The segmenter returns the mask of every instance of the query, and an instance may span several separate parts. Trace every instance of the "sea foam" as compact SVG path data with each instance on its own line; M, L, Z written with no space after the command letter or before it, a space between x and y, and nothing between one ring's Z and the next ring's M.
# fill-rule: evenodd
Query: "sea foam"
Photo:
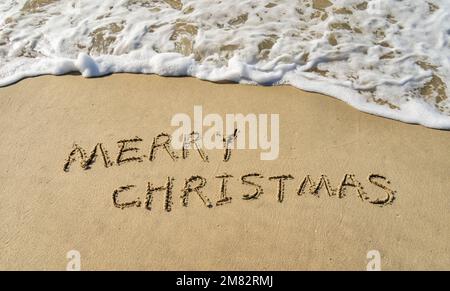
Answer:
M289 84L298 88L334 96L363 111L390 118L435 128L450 129L450 92L448 88L450 77L450 0L297 0L63 0L3 0L0 4L0 87L27 77L48 74L58 75L76 71L89 78L117 72L152 73L167 76L193 76L201 79L267 85Z

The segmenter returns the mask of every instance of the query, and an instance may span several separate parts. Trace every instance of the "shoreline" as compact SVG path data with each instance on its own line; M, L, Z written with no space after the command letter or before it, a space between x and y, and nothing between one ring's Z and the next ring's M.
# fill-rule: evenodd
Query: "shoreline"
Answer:
M450 268L448 212L450 182L447 173L450 168L450 157L446 154L450 145L449 132L401 122L361 112L335 98L308 92L286 85L268 87L237 84L219 84L187 77L172 78L149 75L123 73L90 79L72 75L32 77L0 89L0 157L1 161L0 216L2 223L0 268L4 270L23 270L36 269L65 270L67 263L66 253L72 250L80 251L83 270L110 269L183 270L366 270L368 251L380 251L383 270L442 270ZM178 158L174 160L162 143L151 161L153 145L158 134L175 132L170 119L180 112L192 117L195 105L203 106L203 113L221 116L231 113L279 114L279 154L275 160L260 160L261 149L233 149L227 161L224 149L205 150L208 160L193 148L187 156L180 150L174 150ZM385 198L390 193L396 198L382 207L369 203ZM87 161L97 147L96 157L84 165L78 153L84 151ZM81 148L65 171L76 143ZM191 182L203 186L194 191Z

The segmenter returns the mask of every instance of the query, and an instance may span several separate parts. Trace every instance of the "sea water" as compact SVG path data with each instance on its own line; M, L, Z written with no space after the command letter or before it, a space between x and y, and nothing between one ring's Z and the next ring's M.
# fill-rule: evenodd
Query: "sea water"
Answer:
M193 76L201 79L267 85L289 84L298 88L334 96L363 111L390 118L435 128L450 129L450 41L450 0L198 0L1 0L0 5L0 87L27 77L48 74L58 75L76 71L88 78L118 72L151 73L167 76Z

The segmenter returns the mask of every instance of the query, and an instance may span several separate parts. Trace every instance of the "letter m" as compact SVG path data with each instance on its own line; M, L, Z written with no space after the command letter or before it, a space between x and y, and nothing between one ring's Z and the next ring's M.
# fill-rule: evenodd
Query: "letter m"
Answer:
M113 164L110 160L108 156L108 152L103 147L102 143L98 143L93 149L89 155L87 155L86 151L80 146L78 144L74 144L72 150L69 154L65 164L64 165L63 169L65 172L69 172L70 167L78 158L82 169L86 170L90 169L95 162L98 155L100 153L102 157L105 167L107 168Z
M260 276L260 285L263 286L268 286L270 282L270 276L266 276L265 278L262 276Z
M330 197L336 195L336 189L333 188L327 176L325 175L321 175L320 178L316 184L311 178L310 175L307 175L304 180L303 180L297 193L300 196L308 192L312 195L319 197L319 193L322 188L325 188L326 191Z

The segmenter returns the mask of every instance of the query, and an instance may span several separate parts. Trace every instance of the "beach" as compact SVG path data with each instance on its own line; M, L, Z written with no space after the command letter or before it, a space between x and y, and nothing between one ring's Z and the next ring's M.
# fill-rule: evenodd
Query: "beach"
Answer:
M80 256L81 270L366 270L374 252L380 255L381 270L449 270L450 218L449 206L450 132L406 123L361 112L332 97L300 90L291 86L262 86L209 82L187 77L162 77L154 75L116 74L99 78L85 78L75 75L43 76L25 79L0 89L0 222L0 270L65 270L70 260L68 253L74 249ZM194 147L187 156L180 150L157 146L159 134L171 135L177 127L171 125L172 117L181 113L193 117L194 106L202 106L203 114L277 114L279 118L279 150L274 159L261 160L261 149L237 149L224 156L224 149L205 149L202 156ZM188 187L188 183L201 180L203 188ZM97 156L88 163L79 163L88 159L95 148Z

